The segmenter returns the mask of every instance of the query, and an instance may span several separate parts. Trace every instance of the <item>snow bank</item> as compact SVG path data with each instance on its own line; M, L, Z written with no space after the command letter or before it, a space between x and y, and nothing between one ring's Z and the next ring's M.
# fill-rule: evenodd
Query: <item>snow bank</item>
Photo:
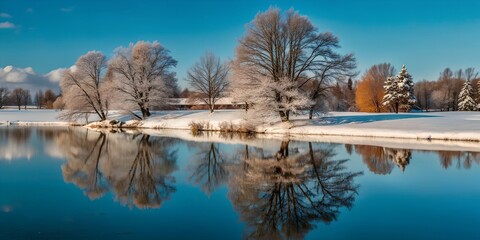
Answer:
M287 129L278 124L273 124L269 126L265 126L259 130L268 133L279 133L295 135L322 135L345 136L369 137L395 138L437 140L451 140L474 141L480 141L480 113L476 112L444 112L442 113L393 114L372 114L358 113L355 115L343 116L334 114L330 117L316 119L314 120L303 120L299 119L292 122L292 126ZM332 120L335 123L331 124Z
M334 112L308 121L307 116L295 116L290 123L282 123L276 118L256 120L258 124L256 131L262 133L292 135L318 135L341 136L370 137L435 140L447 140L480 141L480 112L446 112L424 113L402 113L398 114L384 113L379 114L363 113L344 113ZM210 130L220 130L220 124L226 122L238 125L245 124L245 112L240 110L220 110L213 113L206 111L170 111L157 113L147 120L143 121L140 127L145 128L170 129L190 129L189 124L193 122L199 122L208 123Z
M398 114L384 113L380 114L334 112L317 117L309 121L306 116L295 116L290 123L281 123L276 116L269 119L254 119L247 122L254 121L257 126L255 130L260 133L288 135L298 137L311 135L307 138L321 138L317 135L330 136L344 136L410 139L464 141L480 141L480 112L446 112L424 113L402 113ZM131 120L130 116L115 112L109 115L109 119L115 119L119 122L106 121L91 123L88 127L97 128L121 127L126 128L161 129L178 129L189 130L192 122L208 125L208 130L220 130L223 123L227 123L232 125L241 126L247 124L245 111L239 110L218 110L213 113L202 110L196 111L162 111L154 112L152 116L146 120L142 121ZM0 110L0 124L8 122L23 125L65 125L70 123L60 121L56 118L60 112L53 110Z
M0 112L0 125L11 125L34 126L63 126L71 124L65 121L58 120L57 118L61 111L53 110L32 110L30 109L26 110L2 109Z

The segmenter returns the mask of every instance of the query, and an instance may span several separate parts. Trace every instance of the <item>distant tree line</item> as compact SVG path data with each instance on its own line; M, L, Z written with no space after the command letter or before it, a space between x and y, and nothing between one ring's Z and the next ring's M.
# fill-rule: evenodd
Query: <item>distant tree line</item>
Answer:
M408 111L415 109L425 111L471 111L479 109L478 103L480 103L479 84L479 74L474 68L460 69L456 71L447 68L441 72L437 80L423 80L413 84L412 77L402 77L404 69L395 78L410 79L406 82L400 84L403 88L407 87L408 90L400 90L391 83L394 78L391 77L396 70L389 62L372 66L362 77L357 84L356 93L356 105L359 111L370 112L389 112ZM391 101L391 99L396 97L395 94L405 94L402 102L397 109L396 105L400 102Z
M27 106L34 106L39 109L61 109L61 96L57 95L52 89L48 89L44 91L38 90L35 94L33 98L32 97L30 90L22 88L17 88L10 90L5 87L0 87L0 109L2 109L6 106L16 106L20 111L23 107L26 111Z

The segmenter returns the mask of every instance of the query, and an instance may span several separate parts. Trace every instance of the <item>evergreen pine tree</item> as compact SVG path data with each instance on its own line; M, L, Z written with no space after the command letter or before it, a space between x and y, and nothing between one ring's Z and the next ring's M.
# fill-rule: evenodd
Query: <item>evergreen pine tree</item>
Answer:
M389 106L392 111L398 114L400 107L405 111L409 111L416 102L416 99L414 93L414 85L412 76L408 72L404 64L402 69L396 77L389 77L386 81L384 87L385 92L383 102L384 106Z
M473 89L471 85L470 81L465 81L465 82L460 93L458 97L458 110L461 111L472 111L476 110L476 104L472 97L473 95Z
M414 85L412 76L409 74L405 66L403 64L402 69L396 78L397 78L399 90L399 100L400 106L403 110L407 112L411 110L413 106L416 102L416 98L414 94Z
M383 99L383 105L386 106L390 107L392 111L398 113L399 102L399 98L398 96L399 92L398 83L396 78L392 76L387 78L384 85L384 91L385 93Z

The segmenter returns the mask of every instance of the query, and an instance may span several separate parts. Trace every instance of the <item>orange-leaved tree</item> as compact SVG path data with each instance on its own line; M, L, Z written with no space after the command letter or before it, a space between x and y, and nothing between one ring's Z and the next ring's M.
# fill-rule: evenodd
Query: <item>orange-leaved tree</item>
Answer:
M379 64L373 66L363 75L362 79L358 83L356 93L356 104L360 112L382 112L386 110L382 104L384 93L383 85L385 80L390 76L394 75L395 70L393 66L389 63L385 63Z

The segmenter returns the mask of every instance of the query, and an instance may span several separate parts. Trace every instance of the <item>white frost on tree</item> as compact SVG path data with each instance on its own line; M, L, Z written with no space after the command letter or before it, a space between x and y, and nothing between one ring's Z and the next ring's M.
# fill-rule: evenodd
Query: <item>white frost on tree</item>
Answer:
M393 77L388 77L385 82L384 88L385 92L383 102L384 105L390 107L393 112L398 113L401 108L406 112L411 110L412 106L416 103L416 99L414 93L414 85L412 76L408 72L404 64L401 70L397 76Z
M264 77L259 79L249 87L250 103L254 106L252 114L255 116L265 117L269 116L271 112L286 112L297 113L299 110L308 108L312 103L309 96L296 87L296 84L292 82L286 77L281 78L276 81L269 77Z
M473 89L471 85L470 81L466 80L464 84L460 93L458 97L458 110L461 111L472 111L476 110L476 104L473 98Z
M64 119L77 119L85 116L91 113L97 115L99 119L104 120L107 118L109 105L107 95L108 89L105 88L103 72L105 70L107 63L106 57L103 53L96 51L90 51L78 59L74 66L64 72L62 80L60 82L60 87L61 87L66 110L60 117Z
M307 83L314 80L325 66L333 53L332 49L338 48L336 37L329 33L320 33L308 18L293 10L283 13L278 9L272 8L265 12L259 13L251 23L247 25L247 31L244 37L239 41L234 62L233 91L232 95L235 101L245 102L258 112L278 114L282 122L289 121L290 115L299 109L309 109L312 103L308 98L308 93L302 89ZM254 93L262 93L261 95Z
M170 56L169 51L156 41L152 42L138 41L140 42L130 44L127 48L122 47L117 49L114 57L109 66L113 74L113 89L118 100L117 105L125 110L127 110L140 119L144 119L150 116L152 109L165 105L168 98L172 96L177 88L177 84L175 74L172 70L178 62ZM140 110L142 116L135 114L133 110Z

